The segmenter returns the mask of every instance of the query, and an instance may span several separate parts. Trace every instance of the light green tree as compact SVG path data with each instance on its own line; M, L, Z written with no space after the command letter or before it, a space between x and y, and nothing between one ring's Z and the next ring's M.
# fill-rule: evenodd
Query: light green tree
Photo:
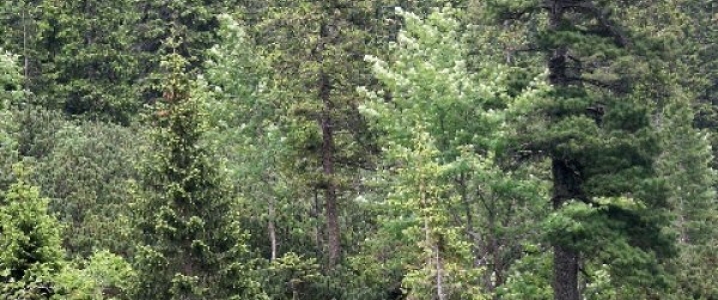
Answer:
M61 246L61 233L59 225L56 219L48 214L48 199L40 196L39 189L27 182L27 171L19 164L14 167L17 180L2 195L2 201L0 205L0 246L4 249L0 255L0 279L1 283L0 294L5 299L49 299L57 292L53 277L62 272L64 251Z
M482 62L482 72L470 72L466 62L469 50L454 9L447 9L430 14L424 21L414 14L397 11L405 21L405 27L398 35L398 40L392 49L392 60L386 62L370 56L375 76L386 86L386 90L378 93L362 89L371 100L361 110L376 130L383 133L380 142L385 159L378 175L379 183L387 193L380 202L380 237L387 238L377 242L389 245L390 249L373 246L389 256L403 274L403 285L411 299L481 299L489 296L503 283L509 266L519 255L521 245L506 241L503 232L509 225L516 226L511 232L517 236L530 237L529 229L521 225L521 219L531 216L512 213L513 209L537 207L540 215L539 195L543 192L539 183L522 177L521 171L511 174L502 171L494 153L503 148L505 132L503 111L512 100L507 91L507 81L502 64L489 61ZM530 88L519 96L530 98L536 92ZM388 102L381 96L389 91L393 97Z

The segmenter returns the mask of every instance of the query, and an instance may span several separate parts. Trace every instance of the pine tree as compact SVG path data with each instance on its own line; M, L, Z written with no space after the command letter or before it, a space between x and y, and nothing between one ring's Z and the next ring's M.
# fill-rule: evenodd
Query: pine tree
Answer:
M0 35L2 42L1 47L21 57L20 68L24 78L22 85L24 89L36 92L47 88L48 78L43 75L50 54L44 48L52 45L52 33L48 32L49 22L47 15L47 11L42 9L42 0L9 0L0 5L0 23L4 27Z
M678 234L678 245L681 251L674 264L679 286L679 293L694 299L709 299L718 295L718 291L711 282L715 275L716 265L712 258L718 245L715 229L718 224L718 219L715 213L716 209L715 172L711 167L713 161L709 133L692 128L693 113L684 96L682 103L678 101L667 108L667 119L662 130L667 146L660 163L660 171L669 183L669 201L675 216L674 227Z
M203 97L200 91L192 87L192 81L186 71L187 63L178 53L170 53L162 65L165 72L163 97L154 114L152 135L154 147L147 155L142 184L144 188L137 205L136 222L140 237L136 251L135 265L140 276L140 283L137 287L135 296L139 299L250 299L253 295L253 282L245 273L247 267L242 259L247 259L247 251L243 246L244 235L235 222L236 212L219 168L210 162L210 151L200 142L205 130L205 118L201 110Z
M378 55L380 51L378 41L386 36L376 16L381 14L384 8L381 1L296 1L281 7L268 7L252 34L262 46L265 56L270 58L270 66L276 71L270 81L277 92L277 105L282 112L280 130L286 132L287 143L293 148L282 163L295 174L294 183L303 199L316 199L309 213L318 217L323 216L321 228L314 229L319 237L324 230L327 238L317 238L316 248L323 252L327 269L332 269L341 262L344 244L355 244L345 242L342 227L354 224L342 224L341 218L345 207L352 204L347 201L357 192L351 183L361 171L372 167L374 157L378 152L357 109L361 99L355 90L355 86L370 85L372 80L366 63L362 59L364 54Z
M380 229L376 237L365 243L376 253L366 254L387 257L393 267L389 270L377 270L381 282L394 273L402 274L401 282L411 299L481 299L490 295L504 282L508 267L517 256L517 244L506 240L507 236L526 237L529 230L519 223L526 217L511 210L541 210L539 205L541 189L536 181L526 180L519 171L504 173L494 159L504 141L504 110L513 99L507 94L509 79L504 75L505 65L487 60L482 62L482 72L470 72L467 63L469 48L465 40L466 34L457 18L460 11L447 8L434 11L423 20L414 14L397 9L405 24L392 48L392 59L386 61L370 56L366 59L373 63L373 72L386 88L382 93L367 92L370 100L360 108L373 128L384 134L378 139L383 150L383 163L378 171L379 191L386 191L377 198ZM520 97L530 97L535 91L531 88L521 93ZM381 97L390 92L393 98L390 102ZM413 266L404 271L402 264Z
M653 167L661 146L649 114L656 112L651 101L659 101L657 87L661 79L647 75L661 68L662 49L658 44L633 30L627 22L636 8L599 1L493 1L492 15L508 22L533 22L537 25L526 47L544 55L547 81L551 87L541 99L515 103L517 122L515 146L517 159L540 155L550 158L553 187L551 201L554 212L545 222L545 232L554 249L553 274L553 297L558 300L576 300L580 298L579 273L591 274L594 264L610 266L611 282L621 295L661 293L650 289L666 284L665 276L661 276L658 260L673 253L670 239L660 232L667 223L666 213L667 205L660 182Z

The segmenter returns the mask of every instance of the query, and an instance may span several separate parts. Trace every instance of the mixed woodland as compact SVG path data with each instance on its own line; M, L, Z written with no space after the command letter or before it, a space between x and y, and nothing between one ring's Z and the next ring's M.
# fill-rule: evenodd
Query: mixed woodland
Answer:
M718 299L718 158L718 0L18 0L0 2L0 299L137 300L229 300L233 299L376 300L506 299L511 300Z

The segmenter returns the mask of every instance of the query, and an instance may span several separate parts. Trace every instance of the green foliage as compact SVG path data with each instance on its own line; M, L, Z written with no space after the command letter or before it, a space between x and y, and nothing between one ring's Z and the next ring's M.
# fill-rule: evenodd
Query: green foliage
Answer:
M64 245L70 256L88 257L94 250L107 249L114 253L128 254L131 248L130 217L128 204L132 199L129 182L137 177L131 163L136 154L136 148L145 147L146 142L143 136L128 128L110 124L93 122L83 122L78 124L67 124L53 134L55 145L51 153L38 162L37 182L42 186L45 194L52 199L51 209L66 226L64 237Z
M2 202L0 202L0 247L4 249L0 255L0 280L2 284L0 288L0 295L7 299L48 299L55 293L54 276L62 271L62 261L64 252L61 246L61 234L59 224L56 219L48 214L48 206L49 200L40 196L39 189L27 183L27 170L20 163L14 167L17 180L2 195Z
M63 294L60 299L69 300L105 300L126 299L122 297L127 294L135 280L136 275L129 264L122 258L106 251L99 251L90 256L87 260L68 265L61 273L57 275L55 280L62 289Z
M134 85L141 74L139 70L138 57L132 50L136 35L134 26L140 21L132 1L113 1L91 0L82 2L70 1L58 1L54 3L47 3L48 18L52 23L51 44L48 52L52 52L52 62L42 74L51 78L54 82L43 95L47 98L46 106L60 109L66 114L127 125L134 116L140 104L138 90Z
M269 299L283 300L286 299L304 299L312 297L317 294L316 286L323 281L321 271L315 259L310 259L304 258L292 252L288 252L281 257L271 261L268 265L259 271L258 277L263 278L262 283L263 289Z
M358 300L403 299L590 299L716 299L718 274L715 163L716 129L716 1L412 0L302 1L202 0L8 0L0 3L0 245L0 299L142 300L149 299L335 299Z
M177 54L171 54L163 64L166 74L163 102L157 104L157 109L151 120L154 126L151 132L153 150L147 154L141 165L142 175L136 202L135 223L141 239L136 248L134 264L141 280L135 288L135 297L163 299L247 299L256 295L256 283L245 275L249 267L245 262L248 257L243 243L244 234L236 222L236 210L222 176L222 169L210 163L210 150L202 146L200 142L206 127L206 118L201 110L204 99L201 90L193 88L189 76L184 73L185 61Z
M18 56L12 54L0 48L0 85L2 88L0 95L0 108L5 109L9 108L10 104L19 102L25 95L25 94L22 88L23 78L21 75L21 70L17 64Z
M512 99L506 92L507 82L500 64L485 62L480 73L469 72L465 62L468 51L467 44L463 43L458 22L451 16L454 11L448 10L436 12L423 20L412 14L398 11L406 22L406 29L400 32L393 52L395 59L389 63L368 56L374 64L374 72L391 93L392 102L383 101L381 93L366 92L371 101L361 109L378 132L383 132L381 143L386 161L379 175L388 194L382 203L379 221L389 240L384 242L403 244L391 259L395 259L404 273L403 285L409 292L410 297L421 299L439 296L451 299L481 299L504 282L503 274L510 264L499 257L517 255L515 245L502 241L509 231L500 224L510 224L528 216L512 214L510 206L526 207L538 204L536 194L542 192L538 182L522 179L522 174L503 174L492 158L494 151L502 149L504 137L503 110ZM491 269L478 268L475 264L484 255L490 256ZM518 228L510 233L518 235L528 234L527 228ZM509 250L499 252L498 243ZM532 92L527 90L524 97L529 97ZM493 246L484 245L492 240ZM487 241L480 241L483 235Z
M676 277L679 293L686 298L701 299L709 299L716 296L718 292L710 283L715 276L716 265L713 259L717 245L715 229L718 221L714 212L716 208L715 170L711 167L714 159L710 143L710 136L708 132L693 128L693 111L686 103L687 97L679 90L674 101L665 108L662 136L667 145L660 161L659 170L669 184L669 201L674 215L673 228L676 232L681 254L670 264L678 272Z
M22 77L16 63L17 57L0 49L0 84L3 88L0 92L0 158L0 189L4 189L12 180L11 166L17 162L17 141L13 135L17 130L17 125L14 121L10 108L13 103L16 103L23 99L24 93L20 92L19 88L22 81Z

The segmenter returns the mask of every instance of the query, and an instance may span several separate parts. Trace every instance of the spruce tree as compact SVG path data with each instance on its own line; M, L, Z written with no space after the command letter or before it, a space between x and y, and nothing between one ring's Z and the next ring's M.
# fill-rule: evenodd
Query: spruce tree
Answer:
M139 14L132 9L132 1L113 1L90 0L86 1L61 1L54 4L42 3L52 7L47 9L46 21L52 33L48 35L46 45L42 50L50 56L42 75L53 81L41 94L47 98L44 102L44 106L61 110L69 115L127 125L135 116L140 104L138 93L135 83L140 79L140 68L137 54L132 47L136 39L135 26L139 21Z
M152 130L153 149L148 152L143 171L142 190L138 195L136 227L140 235L134 263L141 279L134 296L138 299L249 299L253 296L251 280L245 273L246 267L241 260L247 258L243 243L244 235L237 225L234 206L220 169L210 161L210 150L200 142L205 130L205 118L200 109L203 97L200 91L192 87L192 81L186 72L187 62L177 53L171 52L162 64L165 75L161 99L152 118Z

